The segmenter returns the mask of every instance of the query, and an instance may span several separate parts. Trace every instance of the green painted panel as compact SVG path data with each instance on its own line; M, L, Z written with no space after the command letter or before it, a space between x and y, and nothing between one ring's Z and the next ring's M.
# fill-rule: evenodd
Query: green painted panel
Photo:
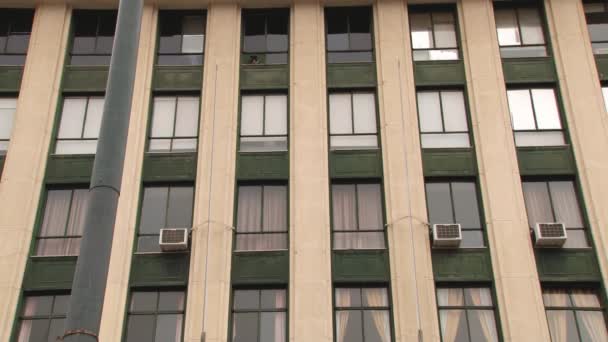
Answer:
M608 80L608 55L595 55L595 58L598 72L600 80L604 81Z
M417 86L427 86L450 85L464 85L466 82L464 67L462 60L456 61L431 61L415 62L414 66L415 82Z
M601 281L601 276L596 257L592 250L581 250L551 249L535 249L536 260L540 281L562 281L566 282L585 281Z
M165 154L157 153L147 153L144 158L143 177L143 182L164 181L193 181L196 176L197 153L169 153Z
M232 267L232 284L238 285L251 284L286 284L289 280L289 253L286 251L273 251L271 252L241 252L233 254Z
M477 174L474 151L471 149L427 149L422 152L424 176L426 177L439 176L472 176Z
M22 78L23 68L20 66L0 66L0 92L7 92L14 93L19 92Z
M490 255L487 249L476 250L454 249L447 250L433 249L432 252L433 274L436 281L493 281L492 270Z
M332 264L332 276L334 282L384 282L390 280L390 272L388 254L387 250L351 250L347 251L333 251Z
M47 183L55 184L70 183L89 183L92 171L94 159L94 155L51 155L48 161L45 179Z
M506 83L523 83L546 82L553 82L557 81L557 78L551 57L541 57L539 58L523 58L503 59L503 70Z
M520 174L525 175L572 175L576 173L576 167L573 155L570 146L557 146L555 147L548 147L518 148L517 152Z
M105 92L108 76L108 66L76 66L68 65L65 69L63 77L63 82L62 89L66 92L80 92L84 91L91 92Z
M243 180L284 179L288 179L289 175L289 167L288 152L270 152L268 153L239 153L237 159L237 179Z
M187 90L200 91L202 86L203 66L155 66L153 86L154 90L159 91L182 91Z
M364 178L377 178L382 177L382 169L381 150L375 150L365 151L361 150L359 151L330 151L330 177L335 178L351 178L355 177Z
M133 257L130 281L130 286L180 286L187 285L189 268L189 253L159 253L157 254L135 254Z
M76 256L68 257L30 257L28 264L23 285L24 290L50 290L69 289L71 288L77 260Z
M345 63L341 64L327 64L327 88L343 88L366 87L376 87L377 83L376 76L375 63Z
M289 88L289 65L241 65L240 85L241 89L274 89Z

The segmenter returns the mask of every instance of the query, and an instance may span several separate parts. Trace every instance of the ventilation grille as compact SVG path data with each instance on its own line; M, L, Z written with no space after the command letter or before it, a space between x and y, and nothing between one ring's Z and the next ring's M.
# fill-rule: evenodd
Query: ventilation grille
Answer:
M536 239L535 246L542 247L561 247L565 242L567 238L567 232L564 224L560 223L537 223L535 226L534 231Z
M188 228L166 228L160 230L159 244L162 251L183 251L188 249Z
M458 247L462 239L462 233L460 224L433 224L433 246L438 247Z

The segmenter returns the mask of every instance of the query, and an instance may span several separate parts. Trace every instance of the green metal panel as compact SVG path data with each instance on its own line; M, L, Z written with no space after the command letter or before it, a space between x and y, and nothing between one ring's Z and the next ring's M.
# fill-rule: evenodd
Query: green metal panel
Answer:
M466 82L463 60L457 60L455 61L427 61L415 62L414 66L415 80L416 86L429 86L452 85L464 85Z
M241 65L240 82L240 88L245 90L262 89L274 89L289 88L289 65Z
M539 57L537 58L523 58L503 59L503 70L506 83L528 83L551 82L557 81L557 78L552 60L550 57Z
M23 70L22 66L0 66L0 92L9 92L14 93L19 91L20 89L21 82Z
M175 153L161 154L147 153L144 158L143 175L143 182L164 181L193 181L196 176L196 153Z
M432 249L432 256L433 270L435 281L493 281L492 270L490 255L487 249L472 250L460 249L440 250L442 249Z
M201 66L155 66L153 88L156 91L200 91L202 83L203 67Z
M89 183L93 167L94 155L51 155L48 161L45 179L46 183L53 184L86 183Z
M63 77L63 81L62 88L64 92L105 92L108 78L108 74L109 66L76 66L68 65L65 69Z
M598 72L600 80L604 81L608 80L608 55L595 55L595 58Z
M586 250L548 249L535 249L536 260L540 281L561 281L568 282L601 281L601 276L596 257L592 249Z
M271 252L239 252L233 254L232 267L232 283L236 285L255 284L286 284L289 280L289 253L286 251L273 251Z
M76 256L66 256L62 257L30 257L24 278L23 286L24 290L52 290L69 289L71 288L77 260Z
M375 63L344 63L340 64L327 64L327 88L345 88L368 87L376 87L377 83L376 74L376 67Z
M333 251L332 264L332 277L334 282L385 282L390 280L390 272L388 254L387 250L351 250L347 251Z
M382 177L382 169L381 150L360 151L330 151L330 178L377 178Z
M572 175L576 174L576 167L573 155L570 146L557 146L555 147L534 147L518 148L517 151L520 173L522 175Z
M477 174L474 152L472 149L426 149L422 151L424 177L442 176L473 176Z
M187 285L189 268L189 253L160 253L156 254L133 254L130 282L130 286L182 286Z
M238 180L255 180L274 179L272 180L288 179L289 175L289 167L288 152L270 152L268 153L238 153L237 158L237 170L236 175Z

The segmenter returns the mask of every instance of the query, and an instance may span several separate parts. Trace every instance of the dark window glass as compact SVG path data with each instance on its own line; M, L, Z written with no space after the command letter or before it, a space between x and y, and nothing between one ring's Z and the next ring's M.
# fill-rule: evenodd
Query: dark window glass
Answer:
M24 65L30 38L34 14L34 10L8 9L0 9L0 65Z
M143 200L140 215L137 252L160 252L159 241L160 228L190 228L192 224L193 198L193 186L175 185L169 186L145 186L143 192Z
M56 341L58 337L63 335L66 314L67 312L67 303L69 300L69 295L59 295L37 296L33 295L24 297L23 307L19 319L18 342L47 342Z
M479 202L477 196L477 188L474 182L461 181L447 182L437 182L433 181L425 184L427 200L428 212L430 224L442 224L457 223L461 225L462 231L462 240L460 247L466 248L473 247L484 247L484 242L480 214Z
M243 27L242 60L242 64L287 64L288 56L289 43L288 38L289 14L288 10L282 9L273 9L269 10L243 10Z
M114 34L116 23L116 11L75 10L73 13L73 31L72 46L70 54L70 65L109 65L112 52Z
M328 8L325 10L327 37L327 63L333 63L364 62L371 62L373 58L372 25L372 10L368 7L338 7L334 8Z
M126 342L182 342L183 321L185 306L185 295L184 291L133 291L131 294L131 301L128 312L127 323Z
M392 341L389 298L387 288L335 288L335 332L337 341L378 342L385 342Z
M232 321L232 342L248 342L253 341L276 342L285 342L287 338L286 332L287 326L287 292L283 289L258 289L242 290L234 289L233 294Z
M161 11L159 17L159 41L157 65L202 65L203 61L205 38L206 14L201 11Z
M515 7L508 7L498 6L495 10L495 17L501 57L506 58L539 57L547 56L547 51L540 8L525 6Z

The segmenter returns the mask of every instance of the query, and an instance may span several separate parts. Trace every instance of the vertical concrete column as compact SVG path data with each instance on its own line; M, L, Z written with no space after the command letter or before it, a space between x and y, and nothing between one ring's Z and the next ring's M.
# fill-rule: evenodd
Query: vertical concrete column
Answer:
M137 66L124 167L120 196L118 205L109 271L104 301L100 331L100 341L120 341L124 330L123 323L125 314L126 300L129 288L129 279L138 212L138 208L144 152L145 148L150 95L155 52L157 11L152 5L144 6L142 17L141 32L139 41Z
M472 122L479 168L479 175L485 212L500 317L505 341L549 341L548 331L526 214L511 125L504 80L498 46L492 0L466 0L459 2L460 23Z
M201 334L205 333L206 342L226 341L228 329L232 232L231 228L233 216L237 118L240 33L240 7L235 3L211 3L207 18L207 47L214 47L205 51L205 64L202 97L199 149L194 210L194 219L184 342L201 342Z
M65 52L69 32L70 10L65 4L40 4L36 10L28 51L9 149L0 186L0 232L3 236L0 243L0 341L7 341L11 333L26 263L28 258L44 175L48 151L56 109Z
M295 1L291 13L291 100L290 189L290 211L291 215L290 244L290 341L303 342L313 341L322 342L332 342L332 304L331 259L329 197L326 88L325 71L325 51L323 6L316 0Z
M384 165L384 185L387 215L395 334L395 341L418 341L419 335L423 336L423 341L439 341L439 331L434 290L434 285L427 221L423 170L418 125L412 57L407 9L403 1L390 0L376 2L375 11L376 50L378 77L378 86L383 159Z
M608 117L605 111L599 78L587 30L584 12L580 1L557 0L545 0L548 25L551 33L552 43L566 119L573 149L575 154L578 172L587 213L603 277L604 283L608 282L608 216L608 212L605 208L608 203L608 162L606 155L608 148Z

